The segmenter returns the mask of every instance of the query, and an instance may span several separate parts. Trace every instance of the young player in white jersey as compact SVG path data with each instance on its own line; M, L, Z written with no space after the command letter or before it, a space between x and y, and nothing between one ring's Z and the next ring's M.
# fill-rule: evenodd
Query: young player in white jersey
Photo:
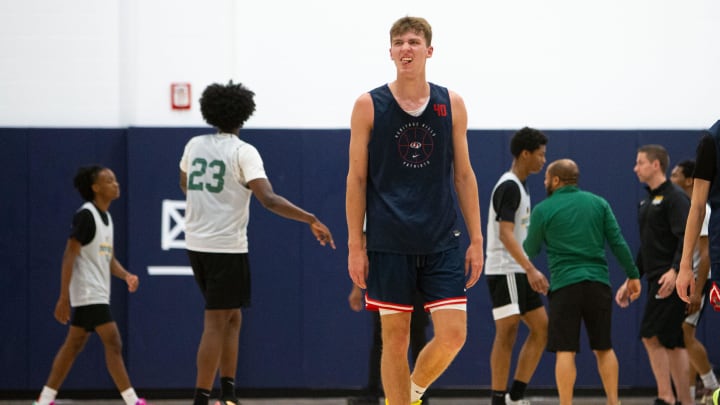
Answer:
M311 231L321 245L335 247L331 232L316 216L298 207L274 192L264 170L262 158L254 147L238 138L239 131L255 110L254 93L240 84L230 82L226 85L212 84L205 89L200 100L202 114L205 120L216 129L216 133L194 137L187 144L180 162L180 185L187 198L185 233L188 253L195 278L205 299L205 313L204 328L197 355L197 375L194 405L207 405L217 372L221 376L221 399L224 404L237 404L234 385L236 371L241 320L241 308L250 305L250 273L248 255L247 232L250 199L254 195L265 208L278 215L308 224Z
M119 197L119 186L112 170L99 166L80 167L74 179L74 184L86 202L75 214L72 228L63 257L60 295L54 311L55 318L62 324L71 323L67 337L55 357L49 377L34 405L50 405L54 403L59 388L71 369L73 362L82 350L92 332L96 332L104 344L107 368L126 405L145 405L145 400L138 397L131 385L123 360L121 336L110 312L110 275L124 279L130 292L136 291L139 283L138 277L128 272L114 257L113 246L113 222L108 210L111 202Z
M526 189L525 181L530 174L538 173L544 165L547 137L539 130L526 127L516 132L512 137L510 148L513 158L512 169L502 175L493 190L489 207L485 272L493 307L496 331L490 358L491 374L492 405L529 404L524 398L526 388L540 360L546 345L548 318L539 293L547 293L548 280L532 263L523 250L522 244L527 234L531 209L530 196ZM507 388L513 349L520 321L528 325L529 333L520 351L512 385L508 393Z

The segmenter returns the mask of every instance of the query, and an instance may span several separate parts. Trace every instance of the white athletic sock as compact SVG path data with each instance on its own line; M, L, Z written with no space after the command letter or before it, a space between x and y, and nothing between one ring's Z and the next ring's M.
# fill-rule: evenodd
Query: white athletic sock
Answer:
M413 403L421 399L425 392L427 388L428 387L422 387L418 386L415 382L411 380L411 388L410 397L411 403Z
M694 385L693 384L690 388L690 394L691 394L690 398L694 400L696 397L696 386Z
M48 405L55 400L58 391L47 386L44 386L41 392L37 402L38 405Z
M131 387L120 393L122 394L121 395L126 404L127 405L136 405L138 401L138 397L136 393L132 387Z
M703 382L704 387L713 390L717 389L720 385L712 369L706 374L700 376Z

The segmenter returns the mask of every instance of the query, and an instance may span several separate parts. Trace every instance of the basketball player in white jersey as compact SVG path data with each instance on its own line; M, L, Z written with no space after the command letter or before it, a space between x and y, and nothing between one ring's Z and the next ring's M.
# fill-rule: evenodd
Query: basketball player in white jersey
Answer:
M66 339L56 355L47 382L34 405L53 405L59 388L71 369L72 365L93 332L97 333L105 347L106 366L126 405L146 405L145 400L138 397L131 385L123 360L121 337L110 310L111 275L122 279L127 283L129 292L137 291L139 282L138 277L128 272L113 255L113 223L108 209L112 201L118 198L121 193L115 175L110 169L95 165L79 168L73 182L85 202L74 215L72 228L63 257L60 295L54 311L55 318L62 324L71 323Z
M549 285L546 277L532 264L523 250L522 244L527 234L531 208L530 199L525 183L528 175L540 172L545 162L547 138L540 130L524 127L513 135L510 146L513 159L511 170L502 175L493 190L489 207L485 272L493 307L493 315L496 331L490 358L491 374L492 405L529 404L524 398L526 388L539 362L546 345L548 320L546 311L539 293L546 294ZM524 322L529 328L529 333L520 351L513 382L508 393L507 388L513 349L520 321Z
M221 398L224 405L237 404L234 387L241 320L241 308L250 305L250 273L248 256L247 229L250 199L254 195L265 208L280 216L308 224L311 231L321 245L335 247L331 232L318 218L275 193L265 173L262 160L255 147L239 139L238 134L245 122L255 110L254 93L240 84L231 83L226 85L212 84L205 89L200 100L202 114L207 123L215 127L217 132L192 138L186 145L180 163L180 186L187 198L185 232L187 249L194 275L206 302L205 309L204 329L197 355L197 375L194 405L207 405L218 369L221 377Z

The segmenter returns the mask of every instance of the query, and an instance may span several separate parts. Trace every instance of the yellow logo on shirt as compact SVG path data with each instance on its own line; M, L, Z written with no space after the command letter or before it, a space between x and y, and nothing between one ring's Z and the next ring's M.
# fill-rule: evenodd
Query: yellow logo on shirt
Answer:
M661 195L656 195L652 201L652 205L658 205L662 202L664 197Z
M99 254L101 257L105 257L108 261L109 263L112 259L113 255L113 248L112 244L105 243L101 243L99 247Z

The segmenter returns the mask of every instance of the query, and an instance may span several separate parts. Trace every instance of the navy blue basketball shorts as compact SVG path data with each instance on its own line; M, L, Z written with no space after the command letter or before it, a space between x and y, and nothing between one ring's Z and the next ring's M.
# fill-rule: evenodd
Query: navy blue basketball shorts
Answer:
M91 304L89 305L74 307L72 316L71 325L77 327L81 328L88 332L93 332L97 327L110 322L114 322L111 312L109 304Z
M206 303L205 309L209 310L224 309L236 309L250 306L251 293L249 260L247 253L221 253L199 252L187 250L195 279L202 293Z
M366 306L367 310L379 310L383 313L404 312L413 312L414 296L418 290L425 301L424 310L431 312L437 309L455 309L466 310L467 299L465 286L466 280L464 266L464 259L458 246L439 253L424 255L412 255L377 252L368 252L369 268L367 283Z
M611 330L612 306L613 298L611 288L603 283L592 281L585 281L563 287L549 293L549 317L547 351L552 352L580 352L580 329L582 321L585 326L591 349L600 351L612 349Z

